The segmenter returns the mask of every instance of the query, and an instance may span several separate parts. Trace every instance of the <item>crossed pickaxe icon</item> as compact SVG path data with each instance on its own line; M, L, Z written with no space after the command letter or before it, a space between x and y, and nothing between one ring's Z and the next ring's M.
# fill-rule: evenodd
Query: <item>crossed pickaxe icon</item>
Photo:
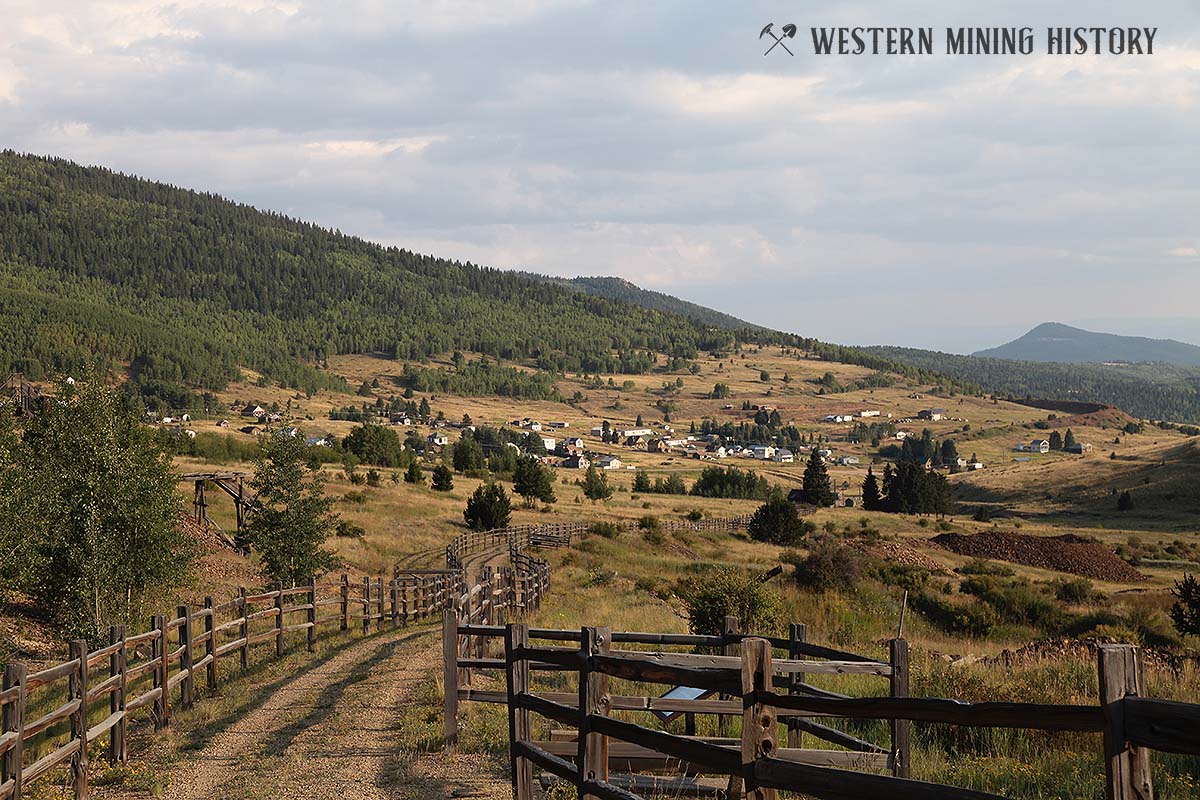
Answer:
M784 42L785 39L795 37L797 32L797 26L789 23L782 26L781 30L783 38L777 36L773 31L773 23L769 23L761 30L759 39L769 35L775 40L771 46L763 55L767 55L778 46L783 48L790 55L794 56L794 54L787 46Z

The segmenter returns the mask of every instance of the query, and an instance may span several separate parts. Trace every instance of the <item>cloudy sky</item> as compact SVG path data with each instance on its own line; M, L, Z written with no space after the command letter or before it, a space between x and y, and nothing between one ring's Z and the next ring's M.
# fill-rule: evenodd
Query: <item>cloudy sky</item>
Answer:
M0 146L72 158L224 195L383 242L488 265L563 275L615 275L759 322L837 342L906 344L962 352L999 343L1044 320L1079 322L1120 332L1200 339L1200 8L1194 0L977 0L862 0L858 2L677 2L670 0L361 0L357 2L0 0ZM1028 25L1049 25L1158 27L1154 56L816 57L806 37L809 25L926 25L945 26ZM764 51L757 34L766 22L798 24L795 57Z

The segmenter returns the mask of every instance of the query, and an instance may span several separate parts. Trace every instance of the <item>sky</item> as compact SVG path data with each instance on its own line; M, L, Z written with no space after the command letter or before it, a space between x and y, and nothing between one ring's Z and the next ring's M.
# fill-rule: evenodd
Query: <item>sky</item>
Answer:
M966 352L999 344L1044 321L1063 321L1115 332L1200 340L1200 8L1193 0L975 0L891 0L715 3L666 0L350 0L346 2L0 0L0 146L104 166L251 203L379 242L489 266L563 275L614 275L770 326L845 344L885 343ZM815 56L807 28L839 26L935 26L955 26L1050 25L1158 27L1154 56L953 56ZM792 56L766 48L758 33L767 22L798 25Z

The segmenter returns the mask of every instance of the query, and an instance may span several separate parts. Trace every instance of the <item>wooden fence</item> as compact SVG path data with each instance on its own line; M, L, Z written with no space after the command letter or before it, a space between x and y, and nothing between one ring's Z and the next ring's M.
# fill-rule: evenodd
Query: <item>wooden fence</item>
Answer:
M505 659L498 656L489 657L487 643L492 641L502 645L506 629L502 625L470 622L447 615L443 619L443 642L460 642L460 648L445 647L444 727L449 747L453 744L451 733L456 731L458 705L463 702L508 703L505 691L478 690L470 687L472 672L480 670L502 672L508 667ZM866 673L889 677L889 690L892 697L907 697L907 677L903 667L907 658L907 645L900 639L888 662L879 662L867 657L806 642L806 625L793 622L787 639L770 639L773 645L785 651L789 658L818 657L872 666ZM868 760L881 763L880 754L896 753L897 757L886 764L898 774L906 774L909 757L907 725L896 726L890 748L863 741L796 716L787 719L788 741L798 747L806 731L820 739L875 755ZM682 716L688 733L694 733L696 713L716 714L723 729L729 717L740 716L741 709L706 699L670 697L640 697L636 698L612 698L612 708L658 713L667 720ZM704 647L731 657L748 635L738 632L739 620L731 616L724 618L721 635L670 634L649 632L612 632L611 642L669 647ZM580 641L580 631L544 629L529 629L529 638L550 641ZM792 673L785 679L789 693L820 691L806 684L804 674ZM533 670L557 670L561 668L551 663L530 665ZM862 666L848 670L848 674L864 674Z
M563 547L580 538L591 530L595 523L565 522L564 523L530 524L486 531L470 531L455 538L446 548L446 563L450 569L462 569L466 556L488 548L507 545L520 551L526 551L530 549ZM680 521L670 520L660 522L660 528L666 530L707 531L729 531L746 529L750 519L749 515L730 518L708 518L695 521ZM628 531L637 530L638 522L632 520L614 524Z
M780 790L828 800L886 797L890 800L1000 800L995 794L909 779L909 727L912 721L966 726L1102 733L1107 772L1107 797L1116 800L1152 798L1149 749L1200 755L1200 705L1145 698L1139 649L1125 645L1105 645L1099 651L1100 704L1092 706L994 702L976 703L907 696L907 646L901 638L890 642L891 662L847 660L850 655L788 640L742 637L739 656L616 650L613 645L633 638L601 628L584 628L578 633L533 630L521 623L504 628L507 687L502 700L508 705L513 786L516 800L533 797L533 766L576 787L580 799L639 800L638 791L672 795L745 796L766 800ZM676 735L611 716L617 711L687 710L692 713L735 714L742 718L740 739ZM820 674L870 673L889 678L892 696L854 698L811 687L795 677ZM609 679L691 687L733 699L674 700L662 697L615 696L609 692ZM822 717L888 720L893 734L890 752L813 721ZM577 693L537 693L531 687L531 670L556 669L578 674ZM780 744L778 725L792 722L847 749L843 750L805 750L789 730L787 742ZM571 740L536 741L533 736L532 713L574 729ZM721 780L609 774L612 767L687 770L691 775L724 776ZM531 646L534 638L573 639L577 647ZM784 645L806 657L775 659L772 650ZM702 644L715 644L719 637L689 637ZM890 769L893 775L873 774L854 769Z
M461 570L396 570L391 578L367 577L353 583L346 574L333 583L306 585L254 593L241 589L235 597L219 604L207 597L202 608L180 606L173 617L154 615L147 631L130 636L124 626L111 627L108 645L90 651L85 641L71 641L68 660L33 672L23 663L7 664L0 693L0 800L21 799L26 786L63 766L69 767L75 800L88 797L88 745L108 736L108 760L123 763L128 759L127 729L133 714L145 708L157 729L168 726L172 709L192 707L199 680L209 691L218 687L220 659L235 659L242 670L249 666L253 649L264 647L282 656L289 641L301 642L313 653L319 636L359 629L365 634L379 628L434 620L445 610L470 622L505 622L538 605L549 586L549 564L527 554L521 545L507 548L511 566L483 568L473 581ZM458 550L465 555L490 543L509 545L511 536L503 533L473 537ZM26 754L49 750L30 763ZM35 720L28 717L46 708Z

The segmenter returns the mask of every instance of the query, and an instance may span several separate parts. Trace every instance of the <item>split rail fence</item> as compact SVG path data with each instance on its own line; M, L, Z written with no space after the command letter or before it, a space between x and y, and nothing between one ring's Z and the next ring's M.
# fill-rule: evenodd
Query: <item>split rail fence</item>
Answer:
M1112 800L1150 799L1153 794L1148 750L1200 755L1200 705L1146 698L1139 649L1126 645L1102 645L1098 658L1100 701L1097 706L994 702L975 703L907 696L908 652L904 639L890 641L890 662L849 660L845 654L794 641L741 636L738 656L617 650L614 645L634 638L602 628L584 628L579 632L533 630L521 623L504 627L507 688L503 700L509 708L510 750L515 800L532 800L534 768L576 787L580 799L639 800L636 792L774 799L777 789L828 800L886 797L892 800L1000 800L995 794L910 779L908 758L912 721L962 726L1101 733L1106 764L1106 796ZM676 735L612 716L612 712L657 710L741 716L740 738L708 738ZM889 678L891 697L849 697L807 685L802 675L869 673ZM611 694L610 679L685 687L730 698L686 700ZM888 750L814 721L823 717L888 720L893 738ZM577 693L538 693L531 688L532 670L558 669L578 676ZM532 714L575 729L569 740L538 741L533 737ZM683 771L722 779L609 774L614 767ZM800 747L798 736L811 732L846 749L814 750ZM569 639L579 643L575 647L531 646L531 639ZM785 646L804 658L774 659L772 650ZM789 725L788 740L780 744L779 724ZM719 637L690 637L715 646ZM891 775L860 772L855 769L891 770Z
M0 689L0 800L20 800L29 785L67 766L75 800L89 796L89 746L106 738L110 763L127 763L129 722L144 708L158 730L169 725L172 710L192 708L198 684L215 691L222 674L217 663L228 658L244 670L251 664L251 652L265 648L282 657L291 641L315 652L318 637L360 629L365 635L386 625L397 626L437 620L444 609L463 609L466 621L508 621L524 610L537 607L549 586L549 564L524 552L524 541L507 549L513 567L485 567L472 581L461 567L442 570L396 570L391 578L365 577L359 583L344 575L332 584L310 581L304 585L255 593L242 588L235 597L219 604L206 597L203 607L179 606L174 616L154 615L147 631L131 634L124 625L110 628L108 645L91 650L85 641L70 641L68 660L32 672L23 662L6 664ZM464 557L489 545L508 545L512 536L502 531L498 535L472 534L455 550Z

